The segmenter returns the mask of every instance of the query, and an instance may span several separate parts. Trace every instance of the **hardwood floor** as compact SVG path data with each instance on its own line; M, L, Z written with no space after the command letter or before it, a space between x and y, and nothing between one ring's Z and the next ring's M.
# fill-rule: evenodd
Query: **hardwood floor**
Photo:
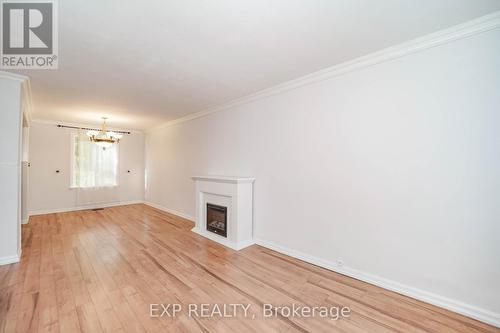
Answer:
M144 205L131 205L97 210L32 216L28 225L23 226L23 251L21 263L0 266L0 332L264 332L500 332L500 330L482 323L430 305L306 263L259 246L255 246L236 252L190 232L191 222ZM286 314L270 318L263 318L262 307L267 303L276 305L331 306L344 306L352 309L349 317L340 319L287 317ZM215 304L234 303L250 304L250 313L256 317L244 317L242 313L233 318L205 318L187 315L188 305L203 303ZM150 317L150 303L157 304L181 304L183 310L174 317Z

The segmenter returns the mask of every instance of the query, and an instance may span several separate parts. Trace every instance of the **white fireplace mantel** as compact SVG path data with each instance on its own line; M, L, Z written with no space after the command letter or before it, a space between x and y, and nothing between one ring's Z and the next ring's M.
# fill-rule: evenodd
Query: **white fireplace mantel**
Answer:
M256 178L244 177L240 177L218 176L211 176L207 175L205 176L193 176L192 179L196 181L208 181L224 183L253 183L255 179Z
M196 185L196 225L192 231L228 247L238 250L254 244L253 237L253 185L255 178L245 177L211 176L206 175L192 177ZM208 231L206 225L206 209L207 203L227 207L227 237L222 236Z

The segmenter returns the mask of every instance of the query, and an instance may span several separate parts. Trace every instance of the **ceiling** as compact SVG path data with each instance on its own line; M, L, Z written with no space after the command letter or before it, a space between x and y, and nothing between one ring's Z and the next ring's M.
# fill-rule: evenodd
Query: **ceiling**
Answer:
M500 0L267 0L152 0L148 1L116 0L59 0L59 70L31 70L17 72L31 77L34 107L33 118L91 124L99 123L101 116L108 116L111 126L141 130L203 110L330 66L481 16L500 9Z

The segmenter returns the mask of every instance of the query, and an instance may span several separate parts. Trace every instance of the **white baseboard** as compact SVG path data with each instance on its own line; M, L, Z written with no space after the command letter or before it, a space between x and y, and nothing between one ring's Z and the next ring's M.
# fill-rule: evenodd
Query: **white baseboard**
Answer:
M0 266L19 262L20 260L21 254L19 254L17 255L4 257L0 258Z
M329 261L261 239L254 239L251 243L245 244L228 244L229 247L238 250L254 243L281 253L327 269L404 295L429 303L486 323L500 328L500 314L483 309L452 299L416 288L391 280L345 266L340 266L334 262ZM176 215L191 221L195 221L194 217L165 207L151 202L140 201L135 201L119 202L59 209L31 211L29 215L35 215L100 208L132 204L144 203L145 204L168 213ZM0 265L19 262L20 255L8 257L0 258ZM192 230L199 234L198 230Z
M59 208L40 210L34 210L29 212L29 216L49 214L56 213L68 212L73 211L86 210L93 209L110 207L126 205L143 203L143 200L135 200L133 201L123 201L107 203L102 203L89 205L85 205L73 207L63 208Z
M462 302L406 285L394 281L344 266L339 266L338 264L316 257L267 241L260 239L255 239L255 243L262 246L284 254L327 269L383 288L435 305L494 326L500 327L500 314L476 307Z
M193 222L195 221L195 218L194 217L165 207L148 201L144 201L143 203L154 208L164 211L171 214L179 216L185 219L189 220Z
M24 224L28 224L29 220L29 217L20 221L22 222L20 223Z

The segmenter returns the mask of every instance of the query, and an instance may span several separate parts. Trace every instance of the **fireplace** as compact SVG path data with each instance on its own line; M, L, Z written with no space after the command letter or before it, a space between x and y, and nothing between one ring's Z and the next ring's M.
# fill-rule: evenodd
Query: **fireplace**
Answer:
M207 203L206 208L206 226L207 230L223 237L227 237L227 207Z
M253 240L253 186L254 178L244 177L212 176L194 176L196 187L196 224L192 231L204 237L235 250L240 250L255 243Z

